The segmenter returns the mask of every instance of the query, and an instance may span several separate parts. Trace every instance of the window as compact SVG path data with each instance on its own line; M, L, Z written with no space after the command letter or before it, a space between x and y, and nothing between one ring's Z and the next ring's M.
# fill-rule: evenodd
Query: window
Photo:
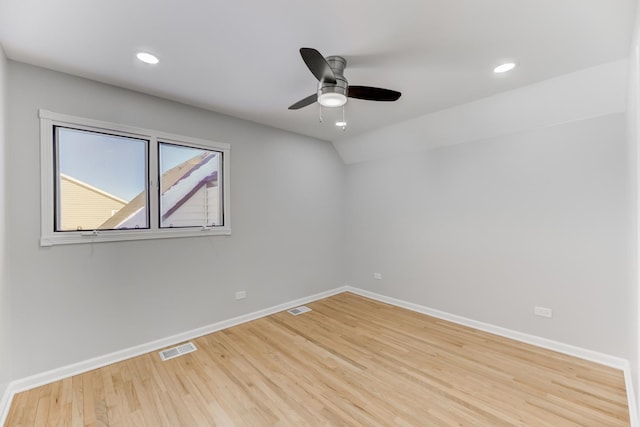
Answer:
M42 220L41 245L46 246L56 244L229 234L229 145L63 115L41 110Z
M55 179L55 231L109 230L130 228L141 229L149 229L149 217L147 189L148 151L149 140L109 134L54 125L53 132Z
M223 223L220 199L219 177L221 153L214 150L201 149L162 142L159 144L160 182L160 228L204 226L215 227Z

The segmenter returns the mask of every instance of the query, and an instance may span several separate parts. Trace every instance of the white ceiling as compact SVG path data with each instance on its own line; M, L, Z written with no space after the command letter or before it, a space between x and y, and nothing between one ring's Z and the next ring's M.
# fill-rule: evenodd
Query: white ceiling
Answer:
M387 125L577 70L627 57L629 53L637 0L397 0L393 1L347 0L302 1L298 0L106 0L0 0L0 42L9 58L168 98L223 113L330 141L336 141ZM316 90L316 80L303 63L298 51L300 47L314 47L325 55L342 55L349 61L345 75L351 84L376 86L402 91L402 97L395 103L349 100L345 110L349 124L345 133L332 124L341 112L324 110L325 122L319 124L317 104L292 112L286 107ZM492 68L507 59L515 59L520 66L508 75L494 76ZM152 67L137 61L134 54L141 49L155 53L162 62Z

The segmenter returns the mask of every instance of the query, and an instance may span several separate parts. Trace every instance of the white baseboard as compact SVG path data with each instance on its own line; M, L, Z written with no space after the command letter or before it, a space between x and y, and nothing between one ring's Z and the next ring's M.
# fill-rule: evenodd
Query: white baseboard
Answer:
M9 410L15 392L12 390L11 383L2 386L0 393L0 426L4 426Z
M559 352L591 361L615 368L622 369L629 364L627 360L555 341L474 320L417 304L390 297L353 287L347 286L347 291L382 302L452 322L494 334Z
M234 326L277 313L285 310L344 292L347 288L341 287L284 303L244 315L222 321L165 338L140 345L62 367L11 382L0 399L0 426L4 425L13 396L17 393L72 376L80 374L147 353L155 351Z
M627 396L628 404L630 415L630 423L632 427L636 427L640 426L640 422L639 417L637 403L634 390L632 377L631 372L630 365L627 361L626 367L622 370L624 371L625 384L627 392Z
M632 427L640 427L638 420L638 412L633 385L629 361L625 359L563 343L478 321L402 300L386 296L351 286L346 286L346 291L378 301L462 325L544 348L618 369L622 370L624 374L629 409Z
M350 286L344 286L247 314L158 340L59 368L10 382L0 398L0 426L4 425L13 397L16 393L76 375L170 346L286 310L291 308L335 295L346 291L382 302L452 322L548 349L623 370L625 379L632 427L640 427L629 362L624 359L589 350L540 337L477 321L460 316Z

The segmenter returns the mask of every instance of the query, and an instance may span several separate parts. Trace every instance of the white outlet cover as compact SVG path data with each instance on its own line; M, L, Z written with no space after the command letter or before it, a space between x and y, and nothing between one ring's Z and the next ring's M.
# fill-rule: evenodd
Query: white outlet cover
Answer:
M382 278L382 274L380 273L374 273L373 276L373 278L377 280L381 280Z
M550 308L545 307L535 306L534 310L534 314L538 316L549 318L553 318L553 310Z
M238 300L246 298L246 291L239 291L235 293L235 299Z

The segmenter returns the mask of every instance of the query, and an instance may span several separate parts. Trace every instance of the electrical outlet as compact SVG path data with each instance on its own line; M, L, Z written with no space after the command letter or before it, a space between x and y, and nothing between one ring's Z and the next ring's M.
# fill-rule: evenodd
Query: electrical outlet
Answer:
M382 274L380 273L374 273L373 276L374 279L378 280L382 280Z
M245 299L246 297L246 291L237 291L235 294L235 299L238 300Z
M551 308L542 307L538 306L535 306L534 310L534 314L538 316L549 318L553 318L553 313Z

